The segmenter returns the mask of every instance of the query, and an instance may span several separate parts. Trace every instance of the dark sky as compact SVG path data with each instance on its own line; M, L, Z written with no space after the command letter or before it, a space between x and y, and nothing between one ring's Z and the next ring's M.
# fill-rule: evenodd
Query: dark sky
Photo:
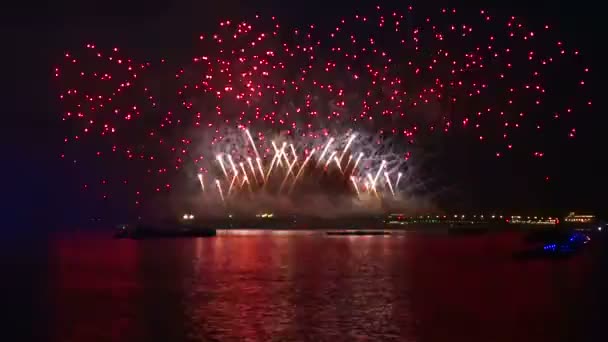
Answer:
M79 192L74 190L74 171L65 169L58 159L60 137L55 133L58 126L57 104L54 99L55 92L50 83L50 68L65 49L81 46L87 41L125 46L146 56L188 47L196 33L210 31L223 18L250 16L257 12L277 14L285 22L319 22L328 21L352 7L352 1L217 1L94 1L58 0L44 5L25 1L2 5L0 27L3 36L2 63L3 82L1 90L3 95L2 173L4 184L3 206L14 222L67 221L66 217L80 213ZM464 160L443 160L447 168L452 162L461 165L456 174L460 195L457 207L553 208L559 210L580 208L606 211L608 201L604 200L607 188L604 173L605 119L600 98L594 95L596 114L581 121L579 137L575 144L564 148L561 164L552 166L558 179L550 185L527 182L527 173L514 171L526 166L520 164L509 167L487 163L487 157L471 155ZM588 0L562 2L556 1L513 1L495 2L467 0L444 2L458 8L464 7L498 9L535 20L557 24L565 40L575 43L590 56L597 80L601 73L598 58L604 33L599 3ZM377 3L361 1L357 8L371 8ZM390 2L404 7L410 2ZM602 83L594 82L598 94ZM443 1L436 1L432 5L438 8ZM496 195L507 190L510 196Z

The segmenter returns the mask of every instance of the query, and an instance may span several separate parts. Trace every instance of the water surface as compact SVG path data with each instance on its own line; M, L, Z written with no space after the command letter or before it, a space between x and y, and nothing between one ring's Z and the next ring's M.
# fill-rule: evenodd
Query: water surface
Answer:
M108 232L56 233L49 241L47 266L41 287L46 295L49 334L53 339L63 341L148 341L153 340L172 341L191 340L214 341L351 341L355 340L412 341L559 341L600 340L602 299L601 250L598 244L572 259L517 261L511 255L522 246L522 235L512 233L454 237L443 234L406 233L398 236L330 237L318 232L262 232L240 231L211 238L142 240L113 240Z

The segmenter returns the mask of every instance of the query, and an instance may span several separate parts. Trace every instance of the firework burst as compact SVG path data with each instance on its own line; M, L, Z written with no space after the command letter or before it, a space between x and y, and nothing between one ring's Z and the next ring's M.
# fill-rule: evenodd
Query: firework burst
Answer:
M128 187L131 199L137 206L152 193L171 191L174 185L193 188L225 205L238 198L273 195L296 196L316 187L320 192L337 191L364 202L403 197L412 184L418 183L407 164L412 162L412 150L420 139L462 130L470 133L479 143L491 146L493 159L520 152L537 161L547 154L532 142L521 143L522 132L533 131L538 141L555 137L576 138L572 116L589 108L592 103L587 93L589 69L578 50L554 36L549 25L530 23L515 17L505 17L479 10L475 20L451 8L441 8L414 22L414 10L410 5L404 13L382 10L340 18L332 28L282 26L275 17L256 16L250 20L222 21L216 33L198 37L195 55L180 66L163 58L154 62L134 60L117 48L103 49L91 43L78 53L66 52L64 63L54 69L65 110L61 115L70 128L62 158L92 160L97 164L82 163L120 176L104 176L99 187L105 198L111 198L110 187L119 182ZM331 182L340 183L340 190L327 185ZM559 97L565 88L573 96ZM89 150L91 158L82 155Z

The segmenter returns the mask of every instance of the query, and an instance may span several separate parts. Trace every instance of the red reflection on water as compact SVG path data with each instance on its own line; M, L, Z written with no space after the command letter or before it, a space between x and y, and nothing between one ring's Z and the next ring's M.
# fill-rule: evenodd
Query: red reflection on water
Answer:
M511 254L521 246L522 236L514 234L504 234L458 237L436 234L408 234L398 237L328 237L321 233L284 235L262 233L254 235L232 235L206 239L130 240L115 240L101 234L75 234L56 237L52 242L51 269L55 335L58 340L199 340L353 340L365 338L375 340L521 341L554 338L574 337L589 299L584 291L592 265L591 259L584 254L565 261L536 260L525 262L514 261Z
M56 235L51 242L51 254L49 260L51 272L51 299L54 303L55 314L51 325L58 340L84 341L94 339L120 340L126 337L138 337L130 333L142 330L137 328L137 308L134 302L141 288L137 277L138 245L135 241L123 240L119 242L104 234L79 232Z

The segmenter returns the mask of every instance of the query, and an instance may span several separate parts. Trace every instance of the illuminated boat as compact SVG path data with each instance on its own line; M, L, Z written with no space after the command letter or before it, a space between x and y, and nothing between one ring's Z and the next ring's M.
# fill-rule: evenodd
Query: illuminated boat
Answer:
M515 253L515 258L525 259L548 258L558 258L569 257L581 251L592 239L586 234L576 231L566 232L554 231L551 235L535 236L534 239L529 239L526 241L537 246L521 252ZM540 246L534 242L540 242L542 238L544 240Z
M543 246L543 252L547 254L554 255L569 255L574 253L578 251L591 240L589 236L580 232L574 232L570 234L564 239L548 243Z

